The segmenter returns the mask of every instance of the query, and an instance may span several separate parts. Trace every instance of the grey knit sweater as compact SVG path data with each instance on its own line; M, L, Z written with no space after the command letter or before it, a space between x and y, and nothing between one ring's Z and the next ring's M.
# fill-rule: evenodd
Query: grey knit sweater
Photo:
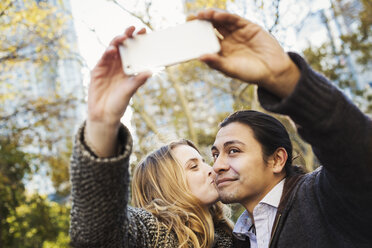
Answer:
M301 78L293 93L285 99L281 100L263 89L259 89L259 99L264 108L271 111L288 115L294 120L302 137L311 144L314 152L322 165L314 172L295 178L296 179L290 190L284 190L281 202L278 209L279 221L270 247L295 248L307 248L322 247L326 248L343 247L351 248L372 247L372 120L366 116L324 77L313 71L299 55L290 52L290 57L297 65L301 72ZM294 182L290 177L286 182Z
M123 125L119 132L119 142L122 148L119 156L107 159L97 158L84 143L84 124L80 129L77 135L70 166L70 174L72 185L72 202L70 234L72 247L87 247L92 248L99 247L177 247L178 242L175 233L167 233L167 230L163 225L158 232L157 218L145 210L137 208L127 207L128 201L128 194L129 176L128 167L132 146L132 140L129 131ZM232 241L231 234L226 233L221 226L215 226L215 242L213 247L219 248L232 247ZM157 245L155 246L155 242L158 237Z

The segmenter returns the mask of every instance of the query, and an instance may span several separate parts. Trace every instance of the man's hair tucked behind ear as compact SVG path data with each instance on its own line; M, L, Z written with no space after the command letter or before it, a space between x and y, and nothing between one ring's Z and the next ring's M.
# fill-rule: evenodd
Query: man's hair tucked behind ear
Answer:
M260 144L262 148L264 161L267 162L268 157L274 153L277 149L281 147L285 149L288 155L288 157L284 169L288 175L291 168L292 162L292 144L288 133L285 127L280 121L273 117L267 114L260 112L252 110L244 110L242 111L238 111L232 114L223 120L220 124L220 128L224 127L231 123L236 122L247 125L253 131L254 137Z

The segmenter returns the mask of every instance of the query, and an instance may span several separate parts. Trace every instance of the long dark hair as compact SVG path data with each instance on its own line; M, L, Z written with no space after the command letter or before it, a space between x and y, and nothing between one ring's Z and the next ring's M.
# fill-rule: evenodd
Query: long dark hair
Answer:
M220 124L220 128L224 127L231 123L236 122L249 126L252 130L255 138L261 145L263 154L263 158L266 163L268 158L268 157L274 153L277 148L281 147L285 149L288 155L288 157L284 168L288 176L292 165L292 144L287 131L283 124L275 118L267 114L260 112L252 110L244 110L242 111L238 111L232 114L223 120Z

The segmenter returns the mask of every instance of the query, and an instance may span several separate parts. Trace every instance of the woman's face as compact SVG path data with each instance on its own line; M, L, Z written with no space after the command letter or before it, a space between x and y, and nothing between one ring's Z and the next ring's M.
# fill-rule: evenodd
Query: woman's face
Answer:
M188 145L179 145L172 149L176 158L183 167L186 173L187 182L190 189L194 196L195 196L206 206L214 204L219 198L217 190L214 182L215 178L215 174L211 166L205 163L199 152L192 147Z

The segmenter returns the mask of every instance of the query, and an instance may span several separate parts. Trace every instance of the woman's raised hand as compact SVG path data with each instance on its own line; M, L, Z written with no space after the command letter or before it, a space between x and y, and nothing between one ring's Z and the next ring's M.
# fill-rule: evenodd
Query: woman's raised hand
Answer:
M132 37L135 28L132 26L126 29L125 33L114 38L94 68L91 72L91 80L88 92L88 116L86 125L85 140L93 151L100 157L107 157L115 155L117 143L117 134L120 124L120 120L124 113L128 105L131 98L138 88L145 83L147 79L151 76L151 72L144 72L134 76L126 75L123 70L118 47L125 40ZM141 29L137 34L145 34L145 29Z

